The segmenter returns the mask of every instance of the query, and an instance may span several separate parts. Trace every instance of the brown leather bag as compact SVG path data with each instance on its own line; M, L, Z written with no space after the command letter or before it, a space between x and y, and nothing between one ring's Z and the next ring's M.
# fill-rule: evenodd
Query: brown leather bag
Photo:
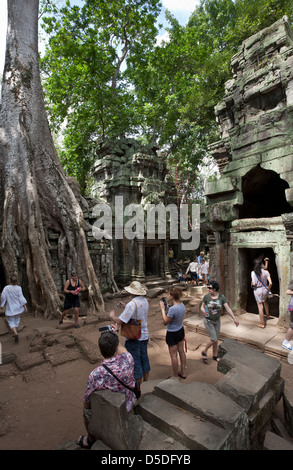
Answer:
M141 320L139 320L135 317L136 318L131 318L128 323L122 323L120 332L122 336L123 336L129 339L138 340L141 336ZM137 311L137 305L135 301L133 300L136 306L136 313Z

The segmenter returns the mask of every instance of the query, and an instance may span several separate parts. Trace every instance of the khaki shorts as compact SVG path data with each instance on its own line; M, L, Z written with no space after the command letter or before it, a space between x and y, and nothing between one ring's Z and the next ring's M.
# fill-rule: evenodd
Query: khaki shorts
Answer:
M220 332L220 320L214 322L206 318L204 318L204 324L207 331L211 340L215 342L217 342L219 338Z

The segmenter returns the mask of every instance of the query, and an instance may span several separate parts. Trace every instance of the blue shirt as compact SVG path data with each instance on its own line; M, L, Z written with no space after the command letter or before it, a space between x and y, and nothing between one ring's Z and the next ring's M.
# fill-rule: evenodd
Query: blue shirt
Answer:
M176 304L170 307L167 314L168 317L172 318L172 321L168 324L167 328L169 332L172 332L180 330L183 326L183 320L186 312L185 305L181 302L180 304Z

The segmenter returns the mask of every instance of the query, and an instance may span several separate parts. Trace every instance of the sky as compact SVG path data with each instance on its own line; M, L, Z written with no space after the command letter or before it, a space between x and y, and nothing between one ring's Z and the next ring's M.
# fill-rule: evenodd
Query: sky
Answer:
M181 25L185 25L188 21L189 17L199 3L199 0L160 0L163 5L162 12L158 20L160 23L164 23L165 15L165 10L168 9L179 22ZM6 38L7 18L7 0L0 0L0 74L2 74L4 65L5 53ZM164 35L164 31L161 31L160 34ZM73 3L79 3L77 0Z

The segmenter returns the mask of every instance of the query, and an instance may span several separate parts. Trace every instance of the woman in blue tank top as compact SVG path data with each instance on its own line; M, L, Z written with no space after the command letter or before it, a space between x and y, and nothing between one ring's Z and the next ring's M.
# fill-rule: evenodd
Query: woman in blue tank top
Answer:
M162 301L160 301L160 305L164 324L167 325L166 342L168 346L171 360L172 370L172 377L178 378L178 376L184 379L186 378L185 372L186 364L186 356L184 348L184 342L185 334L183 324L183 320L186 312L184 304L181 302L182 290L177 287L173 287L169 293L169 297L173 304L171 307ZM180 359L180 373L179 371L178 354Z

